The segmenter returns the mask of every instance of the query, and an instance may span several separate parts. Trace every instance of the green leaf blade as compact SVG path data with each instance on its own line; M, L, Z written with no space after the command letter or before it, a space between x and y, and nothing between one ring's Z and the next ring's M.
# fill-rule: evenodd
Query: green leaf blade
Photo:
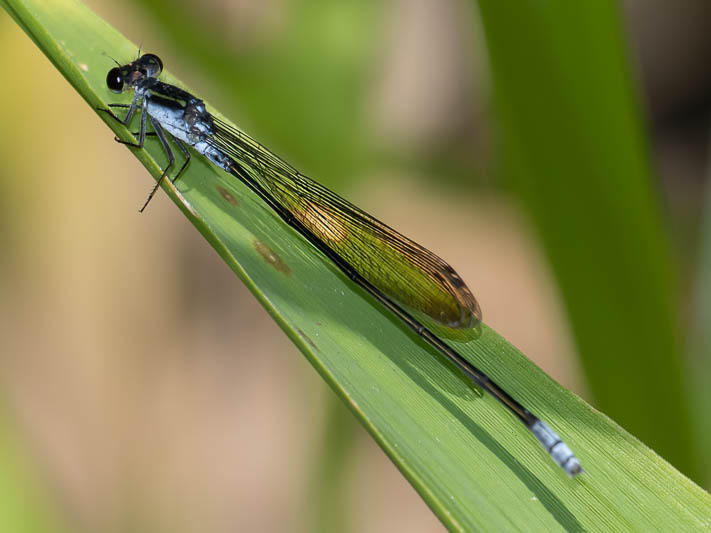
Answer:
M621 428L551 380L517 350L485 325L478 339L451 344L558 431L579 456L588 473L574 480L568 479L550 460L529 432L490 396L480 397L463 378L400 323L372 303L361 292L232 176L217 170L197 155L175 188L167 182L164 189L246 285L362 423L448 528L457 531L561 531L693 528L708 527L709 496ZM41 2L11 2L16 17L93 108L116 100L104 85L106 72L112 65L106 53L118 58L135 58L136 48L76 1ZM135 153L155 178L166 159L157 142ZM112 121L106 122L123 136L129 135ZM165 81L176 82L167 72Z

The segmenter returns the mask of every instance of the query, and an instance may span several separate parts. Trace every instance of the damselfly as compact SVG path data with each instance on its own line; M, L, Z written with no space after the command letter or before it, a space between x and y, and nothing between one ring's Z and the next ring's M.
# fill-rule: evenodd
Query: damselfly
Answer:
M321 185L303 175L253 139L207 111L204 102L181 88L162 82L158 78L163 68L161 60L153 54L143 54L136 61L110 69L106 83L113 92L136 91L131 104L109 104L110 107L128 109L122 120L110 110L100 109L128 127L136 111L140 111L140 129L137 144L119 141L142 149L147 135L156 135L170 160L140 211L146 207L176 162L168 140L169 136L186 159L171 179L174 183L185 170L191 158L189 147L241 181L269 206L285 223L296 231L374 299L391 312L433 348L454 363L468 378L495 397L531 431L555 461L571 478L584 470L571 450L551 428L514 399L486 375L438 337L406 308L416 311L449 328L474 328L481 320L481 311L473 295L454 269L436 255L410 240ZM152 124L153 132L147 132L147 121Z

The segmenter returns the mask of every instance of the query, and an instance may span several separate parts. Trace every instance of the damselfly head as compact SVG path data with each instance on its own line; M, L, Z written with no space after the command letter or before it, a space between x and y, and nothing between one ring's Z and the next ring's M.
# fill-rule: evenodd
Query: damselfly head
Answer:
M162 71L163 65L159 57L153 54L144 54L134 61L126 65L113 68L108 72L106 82L109 89L116 93L120 93L128 89L135 87L141 80L158 77Z

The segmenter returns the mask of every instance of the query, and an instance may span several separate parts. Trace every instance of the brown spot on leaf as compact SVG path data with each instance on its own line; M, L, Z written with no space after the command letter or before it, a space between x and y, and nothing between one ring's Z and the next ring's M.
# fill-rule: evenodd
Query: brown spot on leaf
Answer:
M297 328L297 331L302 338L315 350L319 350L315 344L309 336L299 328Z
M287 275L291 275L291 271L289 267L281 258L281 257L268 246L257 239L253 239L253 245L257 252L270 264L277 270Z
M235 198L228 190L221 186L216 187L221 196L229 203L235 206L239 205L236 199Z

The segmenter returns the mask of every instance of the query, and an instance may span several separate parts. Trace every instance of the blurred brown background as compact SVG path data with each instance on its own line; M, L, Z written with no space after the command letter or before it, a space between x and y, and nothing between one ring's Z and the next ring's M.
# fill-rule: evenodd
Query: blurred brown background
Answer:
M142 216L137 212L153 182L128 150L115 144L111 133L11 20L0 15L0 38L7 53L0 55L0 72L10 73L0 86L2 206L2 360L3 404L31 464L72 531L267 531L314 531L320 522L309 502L329 424L343 425L345 530L432 532L444 528L366 433L358 428L297 350L209 246L162 194ZM349 182L327 183L362 207L446 258L468 282L482 305L486 321L558 381L585 397L586 388L556 287L528 222L492 171L491 93L483 40L473 5L463 0L393 0L386 8L384 48L372 69L367 120L385 154L435 153L450 145L473 161L477 193L462 196L433 169L411 167L377 159ZM653 137L653 152L671 230L683 263L693 259L707 160L711 40L711 6L700 0L675 3L627 1L625 13ZM145 50L160 54L168 68L209 101L224 109L207 80L189 67L132 4L94 0L87 3ZM223 2L211 0L202 9L234 24L231 46L267 41L290 23L281 16L288 0ZM479 232L476 246L462 246L473 232ZM67 188L57 175L71 176L72 188Z

